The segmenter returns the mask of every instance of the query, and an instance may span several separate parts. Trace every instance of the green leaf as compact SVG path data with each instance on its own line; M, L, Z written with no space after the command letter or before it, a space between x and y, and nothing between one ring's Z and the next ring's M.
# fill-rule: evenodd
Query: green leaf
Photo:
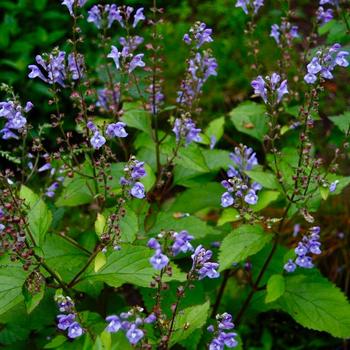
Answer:
M232 122L238 131L249 135L259 140L259 141L263 141L265 135L267 134L268 130L267 120L265 115L266 109L264 105L255 103L250 101L247 101L242 103L231 111L229 115Z
M217 225L220 226L225 225L223 224L234 222L240 219L240 217L239 213L236 209L232 208L227 208L223 210L221 215L218 221Z
M245 172L253 181L257 182L263 186L263 188L268 189L272 189L276 190L280 189L280 186L275 175L271 173L260 171L247 171Z
M179 150L177 158L175 159L175 163L183 167L201 172L209 172L209 169L206 163L203 155L198 145L192 144L186 147L183 147Z
M178 314L175 320L174 328L174 332L172 336L170 341L171 345L175 344L187 338L195 330L203 327L207 321L210 305L208 300L206 303L187 308Z
M320 194L323 200L327 200L328 197L330 193L329 188L328 186L324 187L325 186L320 186L319 188Z
M145 132L150 135L152 134L151 119L150 113L142 109L134 103L125 103L124 106L124 113L121 119L124 123L126 123L128 127L132 127Z
M131 243L135 240L136 236L139 231L139 226L137 214L128 206L125 207L126 212L125 216L120 220L119 224L121 232L121 242L124 242Z
M229 164L231 163L231 161L229 157L230 152L225 150L215 149L209 150L203 149L202 153L205 159L206 163L211 171L215 171L216 172L220 170L221 169L227 169Z
M268 191L262 190L264 191L259 192L257 204L252 206L253 211L256 212L261 210L265 208L271 203L275 201L279 198L280 194L280 192L274 191Z
M350 130L350 111L348 111L338 116L332 116L328 118L345 134L348 133Z
M220 207L220 199L223 192L223 188L218 182L209 183L191 188L181 193L176 199L170 210L180 212L185 212L194 213L202 209L211 207L218 208Z
M211 121L206 129L204 134L205 138L203 138L203 143L209 145L211 142L211 137L214 136L217 143L220 140L224 133L224 131L225 117L221 117L215 119Z
M27 213L29 228L32 234L35 241L35 244L40 246L44 243L45 236L51 224L52 220L52 214L42 199L30 189L22 184L20 191L20 198L24 199L25 205L29 207L28 213Z
M315 272L311 272L307 274L290 275L285 278L285 293L278 299L278 305L304 327L315 330L329 332L333 337L346 338L350 338L350 305L343 293L334 285L329 281Z
M2 268L0 270L0 315L4 313L23 300L22 287L26 279L27 275L20 264L15 264L3 258L1 261Z
M90 203L93 199L94 195L94 181L91 179L77 175L75 175L73 179L66 179L64 183L64 188L61 194L57 200L56 199L55 205L59 207L63 206L67 206L72 207Z
M255 254L261 250L271 239L273 235L265 233L261 226L255 225L242 225L236 229L226 237L223 241L220 249L219 258L220 271L224 270L231 267L233 263L237 263L244 260L248 257Z
M98 272L106 263L107 259L105 253L101 252L99 252L96 256L94 260L94 272Z
M283 295L285 291L285 284L284 277L281 275L275 274L270 277L267 283L267 287L266 289L267 293L265 299L265 303L269 303L275 301Z
M48 343L44 346L44 349L54 349L62 345L66 342L67 342L67 337L62 335L57 335Z
M144 186L146 191L148 191L152 188L155 183L156 179L156 177L151 167L146 163L145 162L144 167L146 172L146 176L141 179L140 181Z
M98 213L97 216L95 223L95 231L98 237L100 237L104 232L106 225L106 219L104 215L100 213Z
M140 246L134 246L127 244L122 245L121 251L114 251L107 256L106 264L96 273L90 271L84 276L83 280L96 281L101 281L113 287L118 287L125 283L134 284L138 286L149 287L152 277L155 273L155 271L149 261L149 260L153 253L151 250L146 247Z

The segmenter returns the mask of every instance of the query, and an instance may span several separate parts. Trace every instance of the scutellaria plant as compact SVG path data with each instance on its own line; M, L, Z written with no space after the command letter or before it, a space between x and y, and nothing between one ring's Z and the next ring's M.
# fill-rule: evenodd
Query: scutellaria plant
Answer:
M342 175L339 167L347 156L350 121L349 112L330 118L343 134L329 161L320 150L314 132L320 122L320 104L327 94L327 83L347 74L349 48L336 42L326 42L316 34L336 17L348 24L347 5L336 1L321 1L313 16L311 34L297 27L296 11L288 6L279 22L265 32L281 55L271 67L263 67L259 62L259 44L253 36L265 6L263 1L236 1L247 17L246 41L251 53L247 58L250 68L251 96L232 110L228 117L215 118L205 125L200 98L210 90L210 82L218 76L219 66L211 45L215 40L214 30L199 20L184 33L182 44L189 54L175 96L165 96L163 74L168 67L163 54L164 10L154 2L151 8L111 4L91 4L87 1L65 0L61 3L72 23L72 33L63 49L56 47L46 53L39 53L28 67L28 79L40 80L51 113L46 123L31 123L31 116L41 107L17 95L12 87L2 84L3 99L0 103L1 150L0 243L1 260L0 277L0 314L4 316L5 331L12 330L11 315L24 310L26 319L36 321L35 348L80 349L240 349L251 341L244 325L249 325L249 318L274 310L286 313L303 327L345 339L350 337L350 306L343 293L317 268L331 249L320 207L334 195L340 194L350 182L350 178ZM91 66L90 52L84 52L86 40L94 43L98 61ZM84 33L82 23L90 25L94 39ZM28 344L27 333L19 342Z

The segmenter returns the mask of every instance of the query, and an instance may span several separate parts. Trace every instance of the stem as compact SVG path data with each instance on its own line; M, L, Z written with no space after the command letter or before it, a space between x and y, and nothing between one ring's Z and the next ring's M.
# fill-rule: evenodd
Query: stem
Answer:
M223 295L229 278L231 274L230 275L230 270L226 270L224 273L223 281L222 282L214 305L212 310L211 317L212 318L214 318L216 315L218 311Z

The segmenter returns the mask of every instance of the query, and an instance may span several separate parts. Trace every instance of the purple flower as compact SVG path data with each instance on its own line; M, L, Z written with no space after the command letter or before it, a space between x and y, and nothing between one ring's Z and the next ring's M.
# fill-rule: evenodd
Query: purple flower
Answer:
M234 328L234 325L232 321L232 315L229 315L231 314L225 312L225 313L221 315L221 319L218 325L219 329L224 330L229 330Z
M247 194L245 195L244 200L247 203L251 205L255 205L256 204L258 200L258 196L256 194L254 190L249 190Z
M320 72L322 68L322 67L319 62L319 59L317 57L313 57L311 61L307 66L307 70L309 74L316 74Z
M73 80L77 80L81 78L83 76L84 66L84 57L83 55L78 53L79 54L77 54L72 53L68 55L68 68L71 74Z
M254 94L258 95L259 96L263 99L266 104L267 102L267 90L265 86L265 82L261 75L256 78L256 79L251 82L251 85L254 89Z
M288 91L287 80L286 80L282 81L282 82L277 90L277 102L279 103L282 99L283 95L290 93Z
M148 241L147 246L152 249L159 250L161 247L159 243L155 238L152 238Z
M118 123L113 123L108 125L106 129L106 135L109 137L117 137L124 138L128 136L128 134L125 129L126 124L122 122L116 122Z
M118 47L116 47L112 45L111 48L112 49L110 53L106 56L109 58L112 58L114 60L116 68L117 69L119 70L120 68L120 64L119 60L120 54L117 48Z
M304 77L305 82L309 84L314 84L317 80L317 76L313 74L307 73Z
M237 346L238 344L237 340L235 338L237 335L238 334L233 332L231 333L225 333L221 332L219 336L227 347L229 348L233 348Z
M240 171L251 170L257 165L258 165L258 161L256 155L256 154L252 148L245 146L242 147L235 147L234 153L230 153L229 157L234 163ZM234 173L232 177L238 175Z
M221 196L221 206L223 207L227 207L231 206L234 202L234 199L231 194L232 193L226 192Z
M312 262L312 261L311 257L307 256L298 256L296 260L295 261L296 264L301 267L310 269L311 268L314 266Z
M143 184L139 182L136 182L132 188L131 187L130 193L133 197L141 199L145 197L145 189Z
M93 136L90 140L90 142L92 146L94 149L98 149L102 147L105 144L106 140L99 132L100 131L95 131Z
M327 23L332 20L334 15L334 11L331 9L330 8L325 10L321 5L318 9L316 14L317 16L318 21L321 22L322 25L326 23Z
M62 314L57 316L58 322L58 323L57 327L62 330L65 330L69 328L74 322L75 318L75 314L62 315Z
M144 321L146 324L150 324L155 322L157 319L156 315L153 313L152 313L144 319Z
M189 235L187 231L183 230L178 233L176 232L174 233L173 238L175 239L173 244L171 248L174 255L175 256L181 252L185 253L189 251L193 251L193 247L190 243L190 241L194 239L194 237L190 235Z
M136 12L134 16L133 28L135 28L139 22L144 20L146 19L143 13L144 8L139 8Z
M63 0L62 3L62 5L65 5L68 9L71 16L74 16L73 7L73 6L76 1L76 5L81 8L84 6L87 0Z
M191 256L193 263L191 271L195 271L198 275L198 279L200 280L206 277L211 278L217 278L219 277L219 273L217 271L219 264L217 263L208 262L212 256L212 252L210 250L206 250L200 245L199 245Z
M115 315L111 315L106 318L106 321L109 322L109 323L106 328L107 331L111 333L113 333L118 332L121 327L121 321L119 317Z
M134 345L138 343L144 336L144 332L136 327L135 325L131 325L130 329L127 331L126 336L131 344Z
M55 196L55 192L59 187L59 183L57 182L55 182L49 186L46 190L45 195L50 198L54 197Z
M102 20L102 15L100 10L98 6L94 5L88 12L88 15L87 22L92 23L94 23L95 26L100 29L101 28Z
M347 67L349 66L349 62L347 61L346 57L349 56L349 52L345 51L339 51L335 59L335 63L339 66L343 67Z
M280 37L279 26L277 24L273 24L271 27L271 30L270 37L273 37L278 45L280 42Z
M201 139L200 135L201 129L197 128L196 127L194 122L189 118L184 119L178 118L175 121L173 129L172 129L175 134L176 138L177 142L178 141L183 138L185 139L185 144L187 145L194 141L197 142L201 141Z
M72 339L79 337L83 334L83 329L79 323L77 322L75 322L71 324L68 329L68 337Z
M52 167L50 163L47 163L45 164L38 169L38 172L43 172L51 169Z
M24 110L27 114L34 106L32 102L30 101L29 100L26 104L25 108L24 109Z
M248 14L248 9L247 7L249 3L249 0L237 0L235 7L241 7L242 9L245 13L246 14Z
M219 265L218 263L207 262L205 263L204 263L202 267L197 271L199 276L199 280L203 279L206 277L213 279L214 278L218 278L220 275L218 271L215 271L218 269Z
M294 272L296 268L296 264L294 263L292 259L289 259L287 263L284 265L284 269L289 273L290 273Z
M93 133L98 132L98 130L94 123L92 121L88 121L87 124L88 129L92 131Z
M46 60L45 60L39 55L36 56L36 61L39 66L47 73L47 79L43 74L38 66L34 65L29 65L28 67L31 71L28 76L30 78L34 78L38 77L47 83L52 84L56 83L64 87L64 81L66 77L65 61L65 57L66 53L62 51L49 54Z
M295 249L295 253L299 256L303 256L307 254L308 250L307 248L303 243L299 242L297 247Z
M139 179L145 176L146 176L146 172L144 168L144 162L140 162L136 160L134 164L131 167L131 177L134 179Z
M212 33L212 29L208 28L206 28L206 24L205 23L201 23L197 28L196 32L195 30L194 38L197 43L196 47L199 48L205 43L209 43L213 41L212 36L211 38Z
M105 5L104 12L107 13L108 24L108 28L110 28L112 25L114 21L118 21L121 26L124 27L123 19L121 15L119 10L115 4L110 4L112 5Z
M166 255L162 254L161 250L159 249L157 249L154 255L149 260L155 270L161 270L168 265L169 261L169 259Z
M330 192L334 192L336 189L337 185L339 182L339 180L336 180L330 184L329 189Z
M135 68L140 67L145 67L145 62L142 61L144 54L136 54L132 59L129 65L129 73L131 73Z

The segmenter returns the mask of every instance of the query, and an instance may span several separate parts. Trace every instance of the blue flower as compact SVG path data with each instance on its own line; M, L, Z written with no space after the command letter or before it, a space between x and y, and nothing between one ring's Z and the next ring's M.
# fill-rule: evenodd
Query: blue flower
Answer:
M136 325L132 324L129 330L127 331L126 336L131 344L134 345L138 343L144 336L144 332L136 327Z
M77 322L75 322L71 324L68 329L68 337L72 339L79 337L84 333L83 329L79 323Z
M144 8L139 8L136 12L134 16L134 18L133 27L135 28L139 22L144 20L146 19L143 13Z
M99 132L100 131L95 131L92 138L91 137L90 142L94 149L98 149L102 147L105 144L106 140Z
M128 136L128 134L125 129L126 124L122 122L116 122L118 123L113 123L108 125L106 129L106 135L112 138L113 137L117 137L124 138Z
M112 58L114 60L116 68L117 69L119 70L120 68L120 64L119 57L120 59L120 54L117 47L116 47L112 45L111 47L111 51L107 56L108 58Z
M141 199L145 197L145 189L143 184L139 182L136 182L133 186L130 191L130 193L133 197Z
M169 262L169 258L166 255L162 254L161 250L159 249L157 249L154 255L149 260L155 270L161 270L167 266Z
M111 333L113 333L118 332L121 328L121 321L119 317L115 315L111 315L111 316L106 317L106 321L109 322L109 323L106 328L107 331Z

